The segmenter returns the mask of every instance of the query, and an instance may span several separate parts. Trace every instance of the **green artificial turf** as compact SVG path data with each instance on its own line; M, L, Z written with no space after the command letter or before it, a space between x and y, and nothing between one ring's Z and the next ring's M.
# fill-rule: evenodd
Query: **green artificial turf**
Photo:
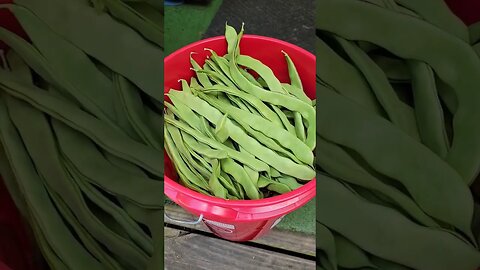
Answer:
M280 229L295 231L310 234L315 234L316 227L315 226L316 218L316 214L315 199L312 199L311 201L302 207L291 213L285 216L282 220L276 227Z
M201 39L203 34L206 32L211 22L222 3L223 0L213 0L207 5L202 5L184 4L177 6L165 6L165 51L167 55L184 46Z

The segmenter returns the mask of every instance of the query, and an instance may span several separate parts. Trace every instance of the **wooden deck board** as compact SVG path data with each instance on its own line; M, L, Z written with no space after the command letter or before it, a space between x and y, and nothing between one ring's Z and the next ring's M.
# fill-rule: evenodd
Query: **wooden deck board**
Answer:
M251 241L251 242L269 246L276 248L299 253L314 257L316 252L315 245L316 241L314 236L301 233L274 229L266 235L258 239ZM165 205L165 209L166 213L173 218L181 220L193 220L197 218L187 212L177 205ZM202 223L195 225L182 225L184 227L210 233L209 229ZM167 219L164 223L171 224L176 224L174 223L170 223Z
M165 269L169 270L198 269L221 269L238 270L287 269L298 269L306 270L315 269L315 261L301 258L281 253L232 242L213 237L192 233L177 229L165 227Z

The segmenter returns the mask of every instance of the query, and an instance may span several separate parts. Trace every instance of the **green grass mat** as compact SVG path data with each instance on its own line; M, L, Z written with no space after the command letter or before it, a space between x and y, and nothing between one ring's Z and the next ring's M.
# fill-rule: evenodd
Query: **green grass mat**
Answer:
M206 32L211 22L219 8L223 0L213 0L207 5L195 5L185 4L177 6L165 6L165 51L167 55L184 46L201 39L203 34Z
M310 234L315 234L315 229L316 231L315 224L316 216L315 199L312 199L311 201L302 207L291 213L285 216L282 220L277 226L278 229L282 229L287 230L300 232Z

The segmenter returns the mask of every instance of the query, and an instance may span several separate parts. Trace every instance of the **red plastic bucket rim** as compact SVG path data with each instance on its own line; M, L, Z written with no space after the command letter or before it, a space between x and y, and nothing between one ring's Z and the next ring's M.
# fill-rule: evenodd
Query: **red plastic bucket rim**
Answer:
M219 206L238 207L246 206L251 207L265 206L291 200L301 195L310 191L315 188L316 184L316 177L301 187L297 189L287 193L278 195L271 197L262 199L250 200L228 200L206 195L197 192L189 189L185 187L173 180L166 176L165 177L165 193L168 195L166 190L167 186L171 186L171 188L192 197L195 197L197 200L212 203Z
M277 204L285 201L294 200L298 197L306 194L310 192L315 192L316 182L316 178L311 179L308 183L297 189L290 192L263 199L249 200L228 200L202 194L187 188L175 181L165 174L164 177L164 193L169 197L169 195L176 196L168 193L182 193L199 201L206 202L222 207L259 207ZM245 34L241 39L253 39L273 42L298 51L311 60L315 61L315 55L304 49L298 46L285 41L270 37L257 35ZM191 52L193 47L221 40L225 40L225 36L217 36L198 41L185 46L177 50L163 59L165 64L175 58L176 56Z
M242 39L252 39L268 41L280 44L294 49L301 52L305 55L314 60L316 58L313 54L306 50L294 44L275 38L258 35L248 34L244 34ZM186 51L190 51L192 47L195 47L202 44L209 43L213 41L221 40L225 40L225 36L216 36L197 41L189 44L175 51L164 58L164 63L167 62L176 56L185 53Z

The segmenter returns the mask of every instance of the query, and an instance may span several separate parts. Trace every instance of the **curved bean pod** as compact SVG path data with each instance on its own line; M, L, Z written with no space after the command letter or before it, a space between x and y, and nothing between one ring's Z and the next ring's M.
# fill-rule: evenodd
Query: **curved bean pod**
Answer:
M194 160L183 139L179 130L175 127L171 125L166 125L165 128L168 132L174 144L168 147L176 147L176 149L170 150L178 153L184 162L194 175L196 179L188 179L196 185L202 188L207 190L207 181L203 177L210 174L206 168L199 164ZM176 166L182 166L184 165L178 164Z
M249 136L229 119L228 118L226 124L230 133L230 137L244 147L252 154L269 165L284 173L300 179L309 180L313 178L315 174L314 170L305 165L297 164L288 159L275 154L272 150L261 145L255 140ZM217 123L222 116L219 110L211 106L205 101L197 97L181 92L174 93L179 96L183 102L188 103L191 108L205 117L212 123ZM301 154L311 157L307 163L310 164L313 162L313 153L309 150ZM255 126L253 122L246 118L241 117L239 121L250 121L252 128L261 129ZM262 118L258 118L266 122L261 124L272 124L269 126L276 126ZM237 108L230 105L230 109L236 113ZM208 99L214 103L213 97L204 97L204 99ZM295 137L291 140L298 140L301 144L296 147L301 147L302 142ZM291 135L283 130L283 132L279 131L280 135L285 134ZM233 113L224 111L233 117ZM226 106L221 107L226 108ZM248 112L243 112L248 114Z
M237 42L237 34L235 29L226 23L225 26L225 36L227 43L227 53L229 57L227 58L230 58L233 54L234 56L235 49Z
M292 191L292 189L287 185L286 184L275 181L264 176L260 176L258 182L258 187L263 188L265 187L269 190L273 191L277 193L282 194Z
M335 246L335 242L333 234L325 225L317 221L316 224L316 234L318 235L318 239L316 243L316 248L322 251L326 254L324 263L322 263L325 267L329 267L334 270L337 266L337 258Z
M220 182L227 190L231 195L238 198L240 196L233 183L231 179L221 171L220 176L219 174L218 178ZM203 166L210 172L203 177L209 178L210 177L213 170L212 164L209 164L213 161L210 161L210 163L206 161L204 157L200 156L193 148L192 149L188 143L187 144L188 139L185 140L186 146L190 151L190 154L198 160L202 164L199 166ZM189 138L193 140L196 140L187 133L183 132L182 131L182 136L184 139L188 137ZM225 157L218 158L221 159L228 158L228 157L225 152ZM201 145L203 145L197 142L196 142L197 144ZM209 147L204 145L201 147L205 147ZM215 158L211 158L212 160L217 158L213 157ZM217 151L212 149L211 149L213 151Z
M231 175L235 180L238 183L243 187L248 198L253 199L260 199L261 197L260 192L253 181L248 175L244 168L237 163L231 158L223 159L220 162L223 169L226 173Z
M317 74L320 74L323 81L332 87L341 94L354 100L370 111L381 115L383 114L383 110L380 106L375 96L369 88L368 84L357 69L341 57L320 38L316 38L315 46L317 57L322 60L316 61ZM346 76L350 79L345 80Z
M258 171L268 171L269 169L268 165L261 161L256 159L253 160L246 155L227 147L213 139L204 135L197 131L191 128L187 125L168 116L165 116L165 122L173 125L194 137L199 141L212 147L213 148L226 151L230 158L234 159Z
M307 132L307 136L305 144L312 150L315 146L315 110L312 106L308 105L302 101L290 96L284 94L262 90L263 94L259 94L261 95L256 97L265 102L275 105L284 107L292 111L299 112L305 119L308 124ZM242 92L236 89L232 88L224 88L220 87L218 90L214 89L205 89L201 92L210 92L223 91L229 94L240 96ZM252 96L256 96L253 93Z
M292 60L286 52L282 51L286 59L291 83L291 86L287 87L283 83L282 85L287 92L294 95L301 100L305 101L307 103L311 103L311 101L308 97L303 90L303 86L300 77ZM305 129L301 115L297 112L294 112L295 133L300 140L306 141Z
M470 44L474 44L480 42L480 22L477 22L469 26Z
M276 106L272 106L272 108L278 116L282 122L283 126L287 131L289 133L295 136L297 136L297 128L292 125L283 111ZM303 132L303 138L304 139L300 138L304 143L305 139L306 141L303 126L303 122L301 116L298 112L293 112L300 117L300 123L298 123L298 125L302 125L300 126L302 127L298 126L298 130L300 127ZM297 121L295 124L297 125Z
M473 203L470 191L456 171L428 149L394 127L382 118L369 114L353 102L331 91L324 90L317 93L320 102L318 109L319 134L326 139L349 148L357 152L377 171L402 183L421 208L429 215L454 226L463 232L471 239L472 235L470 227L473 211ZM383 140L377 140L371 137L372 132Z
M153 244L150 238L134 220L121 208L107 198L89 183L82 180L83 176L77 174L73 179L87 197L104 211L110 215L124 230L133 241L139 246L150 256L153 252ZM73 174L76 174L75 169L72 170L67 167L71 166L73 169L73 165L65 163L65 166L68 171Z
M279 182L286 185L291 189L289 190L294 190L301 187L302 185L298 183L296 179L292 177L288 176L282 176L275 179Z
M306 95L303 91L303 85L301 80L294 63L293 62L293 61L288 54L284 51L281 52L283 53L287 63L287 67L289 72L290 84L294 87L298 89L302 90L303 95L300 95L302 96L297 98L302 99L307 103L311 101Z
M443 113L440 101L437 94L437 90L435 84L435 78L432 68L423 62L413 60L409 60L407 63L411 71L412 81L412 88L416 118L418 125L419 134L423 143L442 158L446 158L449 146L449 144L445 128ZM396 11L399 8L393 0L386 0L390 3L389 8Z
M412 269L406 266L389 261L385 260L375 256L372 256L371 260L379 269L392 270L412 270Z
M207 144L200 143L193 137L187 133L183 133L182 136L185 141L186 144L190 147L196 152L206 157L213 159L223 159L228 157L228 155L226 151L222 150L218 150L210 148Z
M89 182L107 192L130 202L143 208L154 209L158 209L162 207L163 199L158 197L158 193L163 189L162 183L149 178L145 175L131 174L125 170L126 166L123 162L121 171L109 162L97 148L94 143L81 133L63 124L58 123L55 128L59 147L63 157Z
M247 78L250 82L259 87L262 87L260 83L256 80L254 76L246 70L242 68L239 69L239 70L242 75Z
M226 122L228 118L228 114L224 114L221 119L216 123L215 127L214 134L218 141L222 142L222 143L226 141L229 137L229 133L228 129L226 125Z
M0 131L2 143L4 147L6 155L12 166L12 169L23 193L27 204L31 210L31 218L38 229L36 235L42 239L41 243L52 252L47 253L53 255L64 265L71 269L76 269L80 270L84 267L91 269L103 269L101 265L81 244L76 241L74 236L64 225L62 218L57 211L48 196L49 196L27 152L18 132L9 118L6 106L4 99L6 95L2 94L0 101Z
M423 62L413 61L409 61L408 64L412 72L412 84L415 108L416 119L417 119L419 133L423 143L442 158L446 158L449 148L449 143L446 133L442 107L437 92L434 74L431 68Z
M191 88L195 88L199 89L203 88L199 83L197 79L195 77L191 77L190 82L190 83L189 87Z
M306 141L306 138L305 129L302 116L297 112L294 112L294 113L295 133L300 140L304 142Z
M392 0L366 0L364 1L378 6L383 7L391 8L393 6L395 7L394 11L398 12L408 15L415 18L422 19L420 15L419 15L413 11L405 7L394 4L396 3ZM369 47L369 45L366 46Z
M142 37L138 32L113 18L100 14L91 7L88 1L72 1L66 2L62 0L47 0L40 2L33 0L16 0L15 3L29 9L55 32L91 56L97 59L116 72L127 78L147 94L163 104L163 96L157 88L163 83L163 77L158 75L163 73L163 50ZM131 48L139 48L135 54L131 54ZM66 16L70 20L63 20ZM83 24L78 24L79 20ZM54 9L50 8L55 5Z
M431 227L440 227L434 220L422 211L412 199L394 187L386 184L372 175L354 160L344 149L337 145L326 140L319 135L317 138L317 149L318 153L316 162L320 166L327 172L338 177L344 181L376 191L386 196L402 209L415 220L421 224Z
M230 64L230 73L234 82L239 88L260 98L261 100L266 101L274 105L285 107L293 111L299 111L308 123L306 143L312 150L315 148L315 133L313 117L315 110L308 106L301 106L302 101L291 97L290 102L288 100L289 96L279 92L266 91L252 83L242 75L237 64L237 57L232 57ZM239 44L241 37L243 34L243 23L242 28L238 36L237 44L234 51L240 56L239 48ZM284 89L280 88L279 91ZM310 112L309 109L313 109ZM283 100L283 102L279 101Z
M57 208L59 212L65 220L72 228L75 233L91 254L95 256L103 265L116 270L121 270L122 268L119 263L112 258L112 256L105 251L98 242L80 223L72 212L68 207L62 200L59 195L52 191L48 190L51 198ZM62 269L67 269L66 266Z
M208 59L204 62L211 68L211 72L210 70L204 70L199 72L204 72L211 76L212 77L216 77L225 85L231 87L235 87L235 85L231 78L226 76L223 72L221 68L217 63L210 59Z
M161 47L163 47L163 39L164 37L163 32L160 26L151 21L146 17L139 13L133 8L128 5L122 1L116 0L96 0L104 4L110 13L116 18L124 22L129 25L143 35L147 39Z
M128 81L127 79L120 75L114 74L113 76L116 89L120 94L121 98L121 104L123 104L127 115L127 118L133 127L137 134L141 137L144 142L158 150L162 149L159 136L153 132L151 128L147 122L147 113L142 102L141 97L135 86Z
M286 92L290 94L307 103L308 104L312 103L312 99L311 101L302 89L292 85L284 83L282 83L282 86Z
M47 113L53 117L65 123L73 128L83 132L98 144L114 154L131 161L148 170L153 174L159 176L163 176L163 169L158 166L162 161L163 156L156 150L149 148L144 145L131 140L128 136L116 129L110 128L101 121L89 115L66 100L53 95L42 90L32 85L11 81L7 74L0 70L0 88L12 95L29 103L33 106Z
M192 55L196 53L193 52L191 53L190 54L190 62L193 67L193 69L195 72L197 77L201 84L204 88L213 86L210 80L207 75L207 74L199 72L199 70L202 70L202 67L193 59Z
M242 201L245 197L244 191L240 184L237 182L232 180L228 174L223 171L221 171L220 178L224 187L226 187L233 196L239 199L242 199ZM225 184L222 179L223 179L229 184ZM231 188L232 190L228 189Z
M243 166L248 175L254 184L257 185L259 178L259 172L254 170L247 166ZM251 158L254 158L254 156L247 151L242 147L240 146L239 148L240 152L246 153L246 154L251 156Z
M221 73L216 70L218 68L214 68L199 70L195 70L195 72L202 73L203 73L209 77L209 79L210 79L220 85L228 86L230 87L234 87L234 83L232 82L226 77ZM210 60L206 60L206 65L210 65L208 66L214 65Z
M215 196L221 198L226 199L227 197L227 191L222 185L219 181L218 179L220 175L220 166L221 166L219 161L214 159L213 162L213 171L209 179L208 183L210 188Z
M235 61L231 61L231 66L230 70L235 83L239 85L240 89L241 89L261 99L262 101L270 103L274 105L281 106L293 111L299 111L309 124L309 126L307 129L307 136L306 143L312 151L315 146L315 123L314 119L315 111L312 106L305 106L306 103L293 97L277 92L266 91L251 83L238 71L238 67L236 66Z
M247 106L247 102L242 101L241 99L236 96L231 95L227 95L228 98L230 102L228 103L231 103L235 105L239 108L243 110L248 111L259 114L257 110L256 109L252 111L252 110L249 109L251 108ZM225 100L224 102L226 102Z
M403 83L411 81L411 75L408 67L406 63L403 59L398 59L378 54L369 55L372 59L385 73L388 78L390 82L398 82Z
M271 109L261 100L255 96L251 94L240 91L236 88L223 86L214 86L204 89L200 92L222 92L231 95L235 96L245 101L250 104L264 117L279 126L283 125L282 121L276 112Z
M208 194L209 187L203 178L197 176L184 161L179 153L175 147L173 140L169 132L165 128L165 135L164 133L165 142L167 153L174 163L175 165L180 179L184 185L191 189L204 194Z
M46 118L42 113L36 110L26 102L8 97L7 104L10 114L14 123L17 127L29 153L36 167L48 186L58 194L60 194L65 203L76 213L78 219L97 240L106 246L113 253L119 256L124 256L131 267L137 269L141 269L146 263L148 255L142 250L128 239L114 232L98 219L88 207L77 185L72 184L73 179L69 177L61 163L54 137ZM37 143L38 137L42 138L42 144ZM50 156L47 160L41 156L46 154ZM30 121L34 121L36 125L32 125Z
M54 68L56 78L64 78L69 84L66 90L85 106L89 108L95 106L104 113L98 115L101 119L111 123L114 118L113 104L110 98L113 93L113 88L111 83L95 66L85 53L50 30L48 26L31 12L27 9L20 6L12 5L8 5L9 9L13 12L38 50L49 64ZM82 73L77 71L82 69Z
M384 73L368 56L365 52L351 42L339 37L334 37L354 63L358 67L365 77L390 120L402 130L415 138L419 138L413 110L400 101L393 88L388 81Z
M458 17L453 14L445 1L435 0L436 1L431 1L401 0L395 0L398 4L403 6L413 11L419 15L424 19L429 22L443 30L457 37L463 41L468 42L469 40L468 28Z
M218 56L215 51L214 51L210 49L206 48L203 50L206 50L210 52L211 54L210 59L217 65L215 66L221 70L217 70L217 72L221 72L224 76L230 80L231 80L231 77L229 72L228 61L226 58Z
M97 106L93 103L88 98L81 94L79 94L80 90L75 87L68 81L54 75L55 71L51 65L46 60L35 47L16 35L1 27L0 28L0 38L20 55L26 63L30 66L46 80L50 83L59 87L68 89L69 93L75 93L74 97L82 103L88 111L107 122L110 122L112 126L114 126L109 117Z
M480 43L475 44L473 47L472 47L476 54L480 57Z
M410 221L395 210L370 203L357 196L337 181L322 174L319 178L317 193L317 211L322 214L317 215L317 222L321 222L350 240L369 253L419 270L429 270L433 269L446 270L454 269L463 270L475 269L480 263L480 254L471 246L466 244L449 233L433 229L422 227ZM334 204L335 208L330 207ZM413 240L416 244L412 245Z
M228 113L235 121L239 121L247 124L252 128L276 140L280 144L287 149L290 149L298 159L307 164L312 164L314 159L312 151L308 147L308 146L299 139L284 129L278 127L265 119L227 104L221 104L214 98L200 93L199 95L207 102L220 111L224 113ZM282 170L277 168L280 172Z
M165 106L170 110L176 115L181 118L193 128L199 131L203 131L204 127L202 127L202 123L200 117L187 106L184 103L177 101L177 96L168 94L167 96L171 99L174 104L175 102L175 107L172 103L165 102Z
M344 237L340 235L335 233L334 236L335 246L337 261L338 265L345 268L352 269L365 268L369 268L378 269L370 260L369 256L360 248L349 240Z
M284 93L282 86L279 80L275 76L272 70L267 66L260 61L254 58L247 55L240 55L236 58L237 64L244 66L254 71L259 74L259 76L263 78L269 89L271 91Z
M205 190L209 191L209 187L207 182L203 178L196 174L194 172L187 164L191 164L195 162L185 162L191 160L191 156L184 156L188 154L186 149L181 140L180 133L176 127L172 125L166 125L165 129L166 131L165 136L164 134L165 141L170 151L171 156L177 169L188 178L184 181L189 181L193 184ZM168 137L166 136L168 132Z
M257 131L249 126L249 125L238 119L237 119L236 123L237 122L244 128L247 133L256 139L262 144L269 148L269 149L273 150L283 156L287 157L293 161L297 163L301 163L301 161L291 152L279 145L276 141L262 133L262 132ZM273 167L269 169L273 170Z
M415 21L408 17L360 2L341 0L337 1L325 0L319 3L321 10L327 14L336 14L347 17L356 22L355 27L344 22L336 23L325 19L325 16L318 16L318 26L322 29L336 33L349 39L363 39L378 44L402 58L422 60L433 68L440 78L453 88L458 99L459 107L454 117L454 130L455 134L451 148L447 157L448 163L456 169L467 183L471 183L477 174L480 167L480 143L477 139L480 135L480 129L472 128L479 121L475 116L480 114L480 108L476 102L480 97L480 92L476 90L480 87L480 83L477 79L480 75L480 60L467 43L455 38L426 23ZM354 13L348 11L358 10Z

